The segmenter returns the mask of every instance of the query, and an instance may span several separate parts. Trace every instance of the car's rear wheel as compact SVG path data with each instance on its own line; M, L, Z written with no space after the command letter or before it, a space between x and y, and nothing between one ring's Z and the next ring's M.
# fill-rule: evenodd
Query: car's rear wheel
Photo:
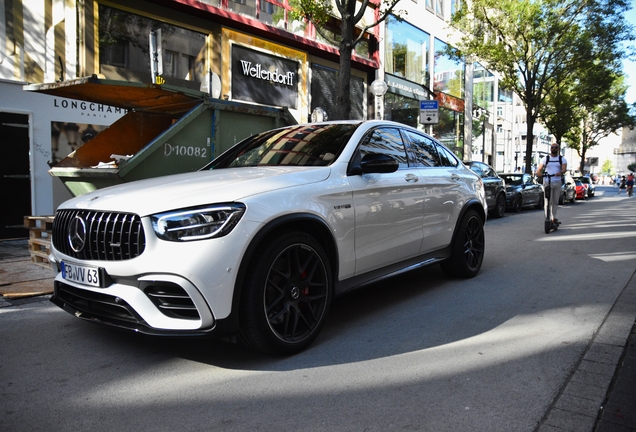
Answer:
M240 335L242 340L257 350L273 354L288 355L296 353L310 345L317 336L324 324L330 306L332 294L332 279L330 262L321 245L310 235L297 231L293 231L282 235L265 244L257 251L243 290L240 309L241 331Z
M474 210L469 210L462 219L458 228L451 247L451 256L440 264L447 276L466 278L470 278L477 275L481 267L483 261L485 250L485 238L483 221Z
M496 200L495 207L492 213L492 215L496 218L500 218L504 216L506 208L506 199L504 194L499 194L499 195Z

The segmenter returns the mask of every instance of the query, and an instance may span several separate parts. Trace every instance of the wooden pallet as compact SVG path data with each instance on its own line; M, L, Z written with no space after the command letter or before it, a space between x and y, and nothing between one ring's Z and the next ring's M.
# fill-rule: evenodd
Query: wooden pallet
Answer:
M29 231L28 247L30 252L31 261L35 264L48 268L50 268L50 263L48 257L50 253L52 231L54 216L26 216L24 219L24 225Z

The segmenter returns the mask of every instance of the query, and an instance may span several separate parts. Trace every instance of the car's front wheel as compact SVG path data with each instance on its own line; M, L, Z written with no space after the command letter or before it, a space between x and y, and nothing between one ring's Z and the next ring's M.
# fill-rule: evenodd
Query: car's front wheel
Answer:
M543 192L541 195L540 193L539 199L536 205L536 209L544 209L545 205L545 198Z
M309 346L317 336L323 326L330 306L332 294L332 279L330 262L321 245L311 236L303 232L293 231L284 234L265 244L257 251L245 283L240 305L241 339L249 345L257 350L273 354L288 355L299 352Z
M461 221L451 245L451 256L441 263L442 270L449 276L453 277L470 278L477 275L481 267L483 261L485 250L485 238L483 221L474 210L469 210L464 216Z

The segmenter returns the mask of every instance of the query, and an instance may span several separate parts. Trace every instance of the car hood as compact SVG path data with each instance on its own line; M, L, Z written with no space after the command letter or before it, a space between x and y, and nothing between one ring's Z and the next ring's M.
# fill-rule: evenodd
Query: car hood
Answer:
M143 216L169 210L213 203L239 201L247 197L269 191L319 182L329 178L331 167L276 167L231 168L174 175L142 180L102 189L74 198L62 204L59 209L81 209L105 211L130 212Z

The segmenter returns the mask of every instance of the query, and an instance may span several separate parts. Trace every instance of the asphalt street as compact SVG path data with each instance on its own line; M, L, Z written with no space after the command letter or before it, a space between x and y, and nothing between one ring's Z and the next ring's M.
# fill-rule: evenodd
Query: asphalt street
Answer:
M482 272L472 280L448 280L437 267L430 267L377 284L337 299L323 333L308 350L290 358L270 358L222 341L151 338L113 330L78 320L53 306L46 295L19 299L0 297L0 430L15 431L139 430L290 431L376 431L399 430L446 431L635 431L634 396L629 392L636 357L630 337L636 318L636 199L616 195L616 189L600 187L598 197L559 208L560 230L544 235L542 213L531 209L486 223L487 252ZM0 271L0 287L7 281Z

